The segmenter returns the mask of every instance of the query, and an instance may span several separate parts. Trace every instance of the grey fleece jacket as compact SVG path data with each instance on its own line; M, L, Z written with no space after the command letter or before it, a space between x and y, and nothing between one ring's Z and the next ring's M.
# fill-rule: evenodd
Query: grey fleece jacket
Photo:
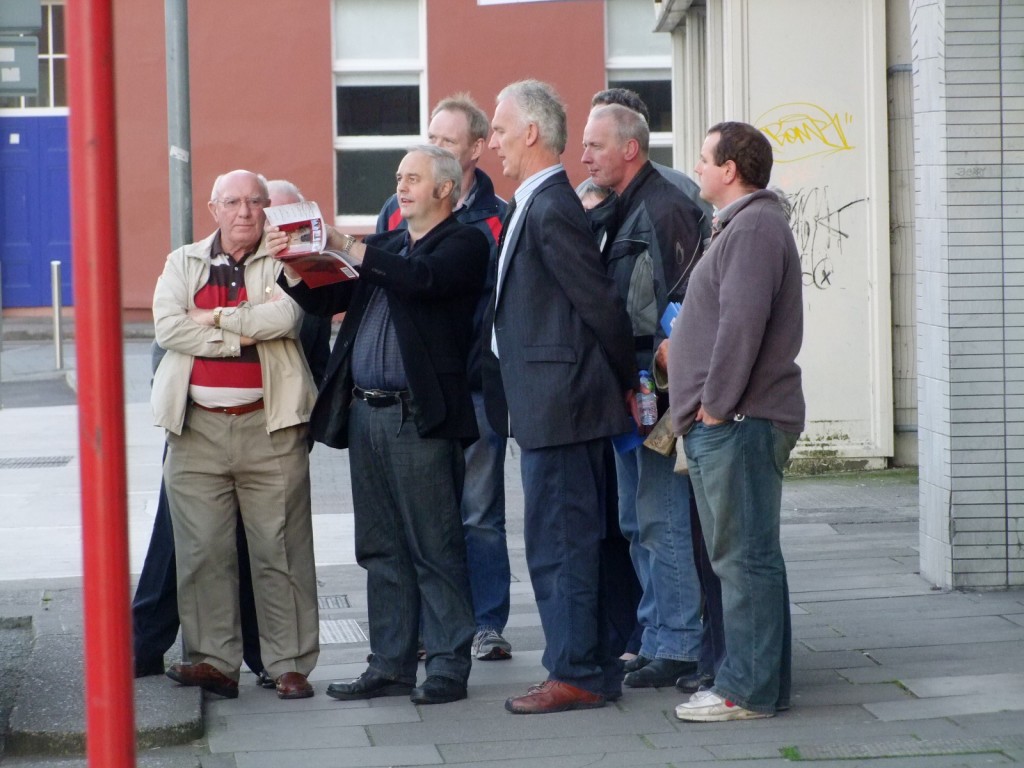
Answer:
M802 281L799 255L792 232L776 195L761 189L727 207L719 214L718 230L691 276L686 298L669 340L669 389L674 431L680 436L690 429L698 406L717 419L731 419L737 414L769 420L785 432L800 433L804 429L805 409L800 368L795 361L801 347L803 327Z

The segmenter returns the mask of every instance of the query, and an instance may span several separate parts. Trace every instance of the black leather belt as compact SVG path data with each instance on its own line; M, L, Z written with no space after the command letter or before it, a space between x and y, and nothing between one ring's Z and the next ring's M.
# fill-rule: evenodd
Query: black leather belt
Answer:
M407 390L397 391L388 391L376 389L363 389L355 385L352 391L355 398L365 401L368 406L375 408L387 407L401 404L407 401L409 394Z

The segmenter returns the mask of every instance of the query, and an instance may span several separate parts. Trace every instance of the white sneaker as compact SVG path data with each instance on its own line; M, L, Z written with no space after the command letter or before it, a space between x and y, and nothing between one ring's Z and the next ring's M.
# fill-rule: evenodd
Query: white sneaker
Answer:
M741 707L711 691L698 691L687 701L679 705L675 709L676 716L680 721L695 722L713 722L737 720L759 719L773 717L774 713L755 712Z
M472 655L479 660L503 660L511 658L511 646L496 629L486 628L478 631L475 636L472 645Z

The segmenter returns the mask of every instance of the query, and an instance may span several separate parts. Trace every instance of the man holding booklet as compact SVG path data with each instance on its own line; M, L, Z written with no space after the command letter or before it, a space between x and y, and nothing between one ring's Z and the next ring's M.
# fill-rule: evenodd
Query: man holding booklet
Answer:
M453 154L432 145L419 145L407 152L396 173L398 201L408 229L369 236L364 244L341 234L342 253L359 266L359 278L312 287L286 261L279 283L307 312L325 317L346 312L310 422L312 437L330 446L349 449L355 519L355 544L358 563L367 571L368 612L372 655L368 668L358 679L330 684L327 694L342 701L404 695L419 704L445 703L465 698L475 626L466 571L465 548L459 505L464 475L463 446L477 439L478 431L466 373L474 312L488 264L488 242L482 233L452 217L453 203L459 199L462 171ZM427 656L425 682L416 688L418 634L421 613ZM271 226L267 233L267 247L276 257L288 247L288 233Z

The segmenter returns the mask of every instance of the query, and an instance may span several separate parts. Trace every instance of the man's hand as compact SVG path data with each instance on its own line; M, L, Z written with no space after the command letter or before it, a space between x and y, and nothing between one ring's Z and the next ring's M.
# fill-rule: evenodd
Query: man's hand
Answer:
M288 235L278 227L269 225L265 225L265 242L269 252L272 257L280 259L279 254L287 248L288 240ZM283 263L284 267L283 271L287 279L292 283L301 280L300 276L285 260Z
M695 417L695 421L700 421L709 426L717 426L722 424L726 421L723 419L717 419L706 412L701 404L701 406L699 406Z
M271 256L276 258L288 246L288 235L279 228L279 227L267 224L265 227L265 243Z
M669 347L669 339L664 339L660 344L655 353L654 362L655 366L662 371L667 371Z

